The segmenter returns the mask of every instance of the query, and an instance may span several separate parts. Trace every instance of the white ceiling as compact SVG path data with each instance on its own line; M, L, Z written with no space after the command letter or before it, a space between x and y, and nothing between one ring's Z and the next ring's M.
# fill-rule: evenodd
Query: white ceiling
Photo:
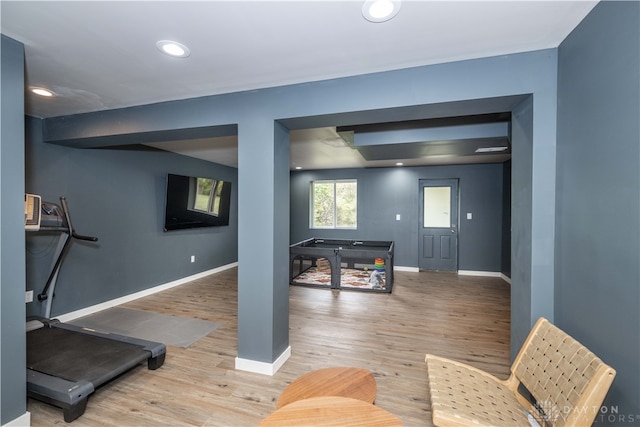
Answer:
M44 86L56 92L56 98L45 99L26 93L26 114L43 118L298 83L402 68L557 47L595 5L595 1L403 1L401 11L391 22L371 23L361 16L362 1L56 1L13 1L1 0L1 32L25 44L26 86ZM291 148L292 166L298 157L306 168L314 168L333 167L386 166L365 161L356 151L341 144L333 127L309 131L293 131ZM209 139L163 144L163 148L180 150L186 154L233 165L235 157L235 140L216 141L216 150ZM180 59L167 57L156 49L155 42L162 39L176 40L191 48L191 57ZM406 164L433 164L433 160L407 159Z

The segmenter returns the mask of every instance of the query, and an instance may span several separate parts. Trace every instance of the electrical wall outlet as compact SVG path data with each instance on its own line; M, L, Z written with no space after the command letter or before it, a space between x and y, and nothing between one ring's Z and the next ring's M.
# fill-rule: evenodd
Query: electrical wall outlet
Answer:
M33 302L33 290L28 290L30 291L26 291L25 298L25 302L28 303Z
M191 255L190 260L191 263L194 263L195 261L195 255Z

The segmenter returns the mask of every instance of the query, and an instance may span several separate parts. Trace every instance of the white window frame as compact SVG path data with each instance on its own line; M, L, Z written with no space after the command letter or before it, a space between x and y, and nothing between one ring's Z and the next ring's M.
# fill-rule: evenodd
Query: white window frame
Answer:
M310 198L309 225L310 229L327 229L350 230L356 230L358 221L358 209L357 186L357 179L337 179L335 180L314 180L310 182ZM355 218L355 225L346 227L337 225L337 212L338 210L336 200L336 183L354 183L356 186ZM317 183L333 183L333 226L315 226L314 221L315 203L314 186Z

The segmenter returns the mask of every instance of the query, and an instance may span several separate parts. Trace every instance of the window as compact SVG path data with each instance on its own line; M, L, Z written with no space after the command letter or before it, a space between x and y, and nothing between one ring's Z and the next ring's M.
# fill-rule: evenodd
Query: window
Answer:
M311 228L338 228L353 229L357 228L357 180L322 180L320 181L312 181L311 186Z
M451 203L451 187L447 186L445 187L424 187L424 192L423 197L424 205L423 209L424 213L423 223L423 227L436 228L451 228L451 215L450 211Z

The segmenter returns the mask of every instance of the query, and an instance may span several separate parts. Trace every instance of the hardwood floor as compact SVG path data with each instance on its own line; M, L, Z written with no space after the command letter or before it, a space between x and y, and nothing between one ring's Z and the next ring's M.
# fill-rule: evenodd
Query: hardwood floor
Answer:
M99 389L90 397L85 414L71 424L75 427L91 426L254 426L274 410L279 394L294 379L312 370L333 366L351 366L369 369L376 379L378 391L376 405L399 417L406 426L431 426L431 422L423 357L427 352L467 362L505 379L509 370L510 286L499 278L459 276L453 273L396 272L393 294L340 291L294 286L290 286L290 341L292 356L273 377L234 370L237 353L237 269L231 269L122 305L126 307L221 322L222 326L188 348L168 347L165 364L154 372L142 365ZM30 399L27 406L34 426L64 425L61 409Z

